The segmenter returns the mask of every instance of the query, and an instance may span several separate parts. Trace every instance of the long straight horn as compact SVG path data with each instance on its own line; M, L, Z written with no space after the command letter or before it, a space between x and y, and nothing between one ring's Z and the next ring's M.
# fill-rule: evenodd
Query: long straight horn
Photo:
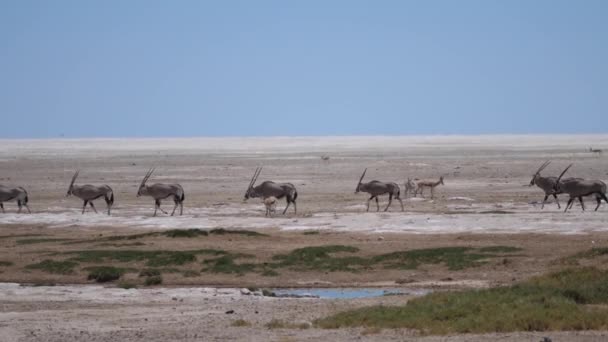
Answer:
M568 170L573 164L570 164L567 168L563 170L563 171L558 178L556 182L556 184L558 184L562 177Z
M257 173L258 173L259 167L256 167L256 170L255 170L253 175L247 188L247 189L251 188L255 181Z
M257 182L259 175L260 175L263 168L264 167L260 167L258 172L254 180L254 182L252 185L256 183L255 182Z
M551 162L551 161L547 160L549 161L544 162L539 168L535 174L538 174L548 166Z
M367 169L368 168L366 168L361 176L359 181L358 184L361 183L361 182L363 179L366 173Z
M145 185L145 184L151 175L154 171L156 169L152 168L151 167L142 180L140 187Z
M77 170L73 176L70 184L69 188L73 188L72 187L79 174L79 170Z

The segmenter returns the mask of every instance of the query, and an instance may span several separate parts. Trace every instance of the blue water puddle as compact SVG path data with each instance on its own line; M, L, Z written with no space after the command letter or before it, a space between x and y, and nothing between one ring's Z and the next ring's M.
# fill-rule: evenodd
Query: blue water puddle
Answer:
M333 299L348 299L369 298L393 295L421 296L430 292L429 290L419 289L382 288L298 288L294 289L274 289L272 290L277 297L310 298Z

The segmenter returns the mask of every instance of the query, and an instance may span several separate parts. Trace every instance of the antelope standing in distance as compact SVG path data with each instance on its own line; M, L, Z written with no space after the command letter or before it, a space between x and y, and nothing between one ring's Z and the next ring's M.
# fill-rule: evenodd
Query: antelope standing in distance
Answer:
M431 199L435 198L434 197L434 188L438 186L439 185L444 185L444 179L441 175L438 181L427 180L419 181L417 183L417 187L414 194L416 195L419 192L422 197L424 197L423 192L424 188L430 188L431 195Z
M589 152L597 155L598 156L602 156L600 155L604 152L603 151L602 149L595 149L591 147L589 147Z
M570 164L559 176L555 185L555 191L566 193L570 196L568 203L564 211L565 213L572 205L574 200L578 198L581 204L582 210L585 210L582 197L591 195L595 195L597 203L595 210L596 212L601 204L601 200L608 202L608 199L605 194L607 189L606 184L600 180L585 180L576 178L568 181L560 182L561 179L573 164Z
M378 196L386 194L390 195L389 196L389 201L384 211L387 211L390 206L392 202L393 197L400 202L402 211L404 211L404 206L402 201L400 198L400 190L399 186L395 183L391 182L382 182L375 180L365 183L361 183L366 173L367 167L361 176L356 188L355 193L356 194L360 192L365 192L370 194L370 198L366 202L367 207L366 211L369 211L369 204L372 199L375 199L377 207L377 211L379 211L379 203Z
M27 191L22 187L11 188L1 185L0 186L0 208L4 214L5 212L3 202L16 201L18 206L18 213L21 213L23 205L25 206L28 212L31 213L29 206L28 207L29 197Z
M269 196L271 197L264 198L263 202L265 206L266 210L265 216L268 217L272 217L275 213L276 212L277 198L273 196Z
M173 198L175 204L171 216L173 216L178 206L180 207L180 215L183 215L183 202L185 199L185 194L181 184L166 184L158 183L151 185L146 185L146 182L155 170L155 168L151 168L144 177L140 185L137 193L137 197L144 196L151 196L155 201L155 208L153 216L156 216L158 210L165 214L169 214L160 207L162 200L171 197Z
M404 193L407 198L409 195L410 194L415 193L416 188L416 184L412 179L408 177L406 182L404 184Z
M93 203L93 201L103 196L107 205L107 214L110 215L111 213L111 208L114 202L114 195L112 189L107 185L97 186L88 184L79 186L74 184L78 176L80 171L78 169L73 176L71 181L67 192L66 197L73 195L83 200L82 214L84 214L88 203L95 213L98 213Z
M294 212L297 215L297 210L296 201L298 194L294 185L290 183L276 183L272 181L265 181L258 186L254 186L262 170L262 167L257 167L244 196L244 202L250 198L256 198L261 197L265 199L272 196L278 199L285 197L287 204L283 212L284 215L289 207L293 202Z

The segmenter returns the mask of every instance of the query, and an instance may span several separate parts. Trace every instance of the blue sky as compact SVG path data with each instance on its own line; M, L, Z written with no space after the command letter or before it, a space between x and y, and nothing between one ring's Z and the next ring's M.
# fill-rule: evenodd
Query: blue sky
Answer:
M0 0L0 138L206 136L475 134L514 133L606 133L608 129L608 1L498 1L490 0L468 1L337 1L135 1L62 1Z

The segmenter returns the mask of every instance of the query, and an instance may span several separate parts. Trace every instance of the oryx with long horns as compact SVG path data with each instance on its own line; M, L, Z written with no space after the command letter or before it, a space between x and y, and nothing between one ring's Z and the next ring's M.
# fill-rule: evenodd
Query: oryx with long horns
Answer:
M29 199L27 191L22 187L11 188L1 185L0 186L0 208L4 214L5 213L3 202L16 201L19 209L18 212L20 214L24 205L30 214L31 212L29 208L28 203Z
M389 196L389 201L384 211L387 211L390 206L392 202L393 197L400 202L402 211L404 211L403 201L400 198L400 190L399 186L395 183L391 182L382 182L375 180L373 180L367 183L361 183L366 173L367 167L361 176L356 188L355 193L364 192L368 193L372 196L366 201L367 207L367 211L369 211L369 204L372 199L375 199L377 206L377 212L379 209L378 196L386 194L390 195Z
M258 186L254 186L262 170L262 167L258 167L255 171L244 196L244 200L251 198L261 197L264 199L273 196L278 199L285 197L287 203L283 213L284 215L291 203L293 205L295 214L297 214L296 200L298 195L297 191L294 185L290 183L276 183L272 181L265 181Z
M180 207L180 215L183 215L183 202L185 199L185 194L181 184L163 184L159 183L151 185L146 185L146 182L155 170L154 167L147 172L140 185L137 193L137 197L144 196L151 196L155 201L155 206L154 215L155 217L158 209L165 214L169 214L160 207L161 203L161 200L171 197L173 198L175 205L171 214L173 216L178 206Z
M551 194L553 196L558 207L561 208L557 195L562 193L555 190L555 186L557 181L557 177L544 177L539 174L552 162L550 161L545 161L533 175L529 185L530 186L536 185L543 190L545 194L541 207L542 210L546 201Z
M569 200L564 212L566 212L576 198L578 198L581 204L582 209L584 212L584 204L582 197L591 195L595 195L597 204L595 211L597 211L601 203L602 199L607 202L606 192L607 188L605 183L600 180L593 180L573 179L569 181L560 181L563 176L573 164L570 165L564 169L558 178L555 187L555 191L566 193L570 196Z
M88 184L84 185L76 185L74 184L79 174L79 169L73 176L71 181L67 192L66 197L73 195L79 198L84 202L82 210L82 215L85 212L87 204L97 213L97 211L93 203L93 201L103 196L107 205L107 214L110 215L111 213L111 208L114 202L114 196L113 191L108 185L104 185L98 186Z

